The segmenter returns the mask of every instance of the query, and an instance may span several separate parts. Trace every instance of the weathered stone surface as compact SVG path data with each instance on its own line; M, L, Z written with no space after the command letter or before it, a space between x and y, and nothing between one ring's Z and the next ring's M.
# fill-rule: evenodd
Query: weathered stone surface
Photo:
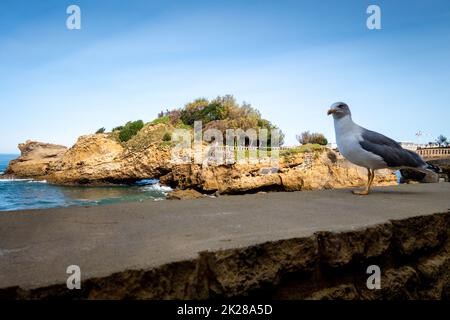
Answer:
M12 160L5 173L12 177L44 179L52 183L63 184L89 184L126 183L141 179L155 178L170 171L170 147L156 143L150 144L139 150L133 151L123 147L120 143L111 138L106 134L95 134L80 137L76 143L69 149L64 147L29 141L25 144L19 146L23 154L16 160Z
M330 189L365 185L367 178L367 173L365 169L353 165L331 150L322 150L304 153L299 153L289 157L281 157L279 163L250 163L226 165L192 164L172 164L172 150L169 144L162 143L161 135L170 128L163 124L147 125L126 144L120 143L110 134L96 134L83 136L69 149L59 146L29 141L19 147L22 152L21 157L11 162L6 172L11 177L44 179L52 183L63 184L92 184L129 183L140 179L159 178L163 184L182 189L193 189L205 193L234 194L264 191L292 191ZM375 185L396 185L396 176L389 171L379 170L375 180Z
M205 196L199 192L195 190L189 189L186 190L176 190L169 193L166 197L167 199L172 200L185 200L202 198Z
M348 264L354 260L363 260L381 256L387 251L391 243L392 233L392 225L388 223L361 230L351 232L341 233L321 232L317 234L319 242L322 263L331 267L339 267Z
M423 183L427 183L446 182L450 181L450 159L440 159L430 160L426 162L430 164L436 166L442 171L437 174L433 173L426 174L409 169L404 169L400 170L401 174L401 183L408 183L416 181Z
M174 166L168 175L161 177L161 181L173 187L186 188L192 188L209 193L213 193L217 191L222 194L235 194L265 190L279 190L290 191L330 189L357 186L363 186L367 180L367 173L365 169L353 165L331 150L324 150L313 153L302 153L287 159L282 158L277 166L262 163L256 164L240 164L213 166L208 166L196 164ZM395 175L388 170L378 170L374 185L393 185L397 184Z
M327 288L321 290L313 293L312 295L305 299L312 300L355 300L359 298L359 294L356 288L353 284L343 284L335 287Z
M210 266L211 271L220 287L220 292L222 296L230 297L250 294L254 291L275 287L279 282L282 276L295 272L305 272L312 271L317 261L317 254L318 250L316 238L312 238L285 240L274 242L269 242L259 245L241 249L227 250L210 253L203 253L203 257L207 259Z
M18 148L21 152L21 156L18 158L10 162L8 167L5 172L6 175L25 177L41 177L46 175L49 171L54 163L61 159L61 158L68 149L64 146L27 140L25 143L19 144Z
M450 213L399 220L356 231L333 233L317 233L313 237L282 240L263 243L242 248L203 252L195 259L171 263L147 270L128 270L105 277L84 280L82 290L67 290L65 284L26 290L16 287L4 288L0 289L0 298L17 299L79 298L84 299L206 299L210 298L252 296L283 299L333 299L337 300L372 299L402 300L407 299L449 299L450 285L450 242L448 227L442 241L435 242L426 231L408 235L403 233L400 238L407 243L406 248L393 233L399 229L415 231L414 226L419 225L424 226L432 220L439 221L447 228ZM378 264L381 269L381 290L370 290L365 286L368 275L364 272L369 264ZM403 252L414 253L413 257L402 255L392 260L392 254L398 253L398 245Z
M415 217L399 221L392 221L394 228L393 232L395 247L400 255L410 256L411 255L429 251L441 245L446 240L449 227L448 221L449 217L448 214L437 214L435 215Z

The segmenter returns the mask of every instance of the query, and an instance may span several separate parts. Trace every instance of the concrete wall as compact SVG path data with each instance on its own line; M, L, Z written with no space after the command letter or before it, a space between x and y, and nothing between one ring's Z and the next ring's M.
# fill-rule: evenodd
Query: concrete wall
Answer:
M310 237L289 239L269 242L242 248L200 253L196 259L172 263L148 270L129 270L113 274L107 277L87 279L80 290L69 291L64 284L30 290L25 290L15 287L0 290L0 298L25 299L60 298L75 299L195 299L245 297L288 299L450 299L450 212L391 221L359 230L338 233L328 232L319 232ZM367 275L366 270L369 265L378 265L381 269L381 290L369 290L366 285Z

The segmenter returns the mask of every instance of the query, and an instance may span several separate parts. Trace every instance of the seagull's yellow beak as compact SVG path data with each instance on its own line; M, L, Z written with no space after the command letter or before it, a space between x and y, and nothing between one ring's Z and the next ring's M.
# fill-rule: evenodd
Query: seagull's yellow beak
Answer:
M327 116L328 115L336 113L336 110L332 108L333 109L329 109L327 112Z

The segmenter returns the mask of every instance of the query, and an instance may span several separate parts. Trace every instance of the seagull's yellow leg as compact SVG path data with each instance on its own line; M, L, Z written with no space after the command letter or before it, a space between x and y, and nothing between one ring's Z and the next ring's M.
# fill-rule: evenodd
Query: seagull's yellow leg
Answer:
M372 170L371 178L368 185L368 191L370 192L371 185L372 185L374 180L375 174L375 170Z
M370 188L373 182L375 174L375 171L373 170L367 169L368 171L368 179L367 184L365 189L361 191L353 190L352 193L356 195L368 195L370 191Z

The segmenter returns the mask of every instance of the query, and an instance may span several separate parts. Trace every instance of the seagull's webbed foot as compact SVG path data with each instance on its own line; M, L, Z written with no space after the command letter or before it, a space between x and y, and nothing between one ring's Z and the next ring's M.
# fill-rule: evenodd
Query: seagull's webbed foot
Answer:
M365 189L360 191L356 190L353 190L352 193L356 195L367 195L370 193L370 189L374 179L375 175L375 170L367 169L368 171L368 180L367 185Z
M357 191L359 190L354 190L351 192L355 195L367 195L369 194L369 190L365 190Z

